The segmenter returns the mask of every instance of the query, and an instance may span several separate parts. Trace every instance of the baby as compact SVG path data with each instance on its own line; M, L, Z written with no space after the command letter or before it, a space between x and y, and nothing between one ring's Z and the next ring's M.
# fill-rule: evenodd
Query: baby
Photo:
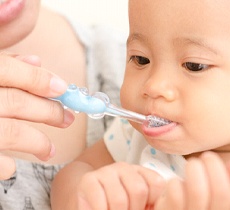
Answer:
M151 209L158 210L176 209L223 210L230 210L230 181L227 163L230 159L230 96L230 2L226 0L221 1L209 0L176 0L172 1L162 0L129 0L129 16L130 30L127 45L127 59L125 75L121 91L121 103L124 108L146 115L151 115L162 118L169 122L164 126L152 127L117 119L105 135L103 139L87 150L73 162L59 172L53 184L52 194L51 192L53 209L112 210L120 209L145 210Z

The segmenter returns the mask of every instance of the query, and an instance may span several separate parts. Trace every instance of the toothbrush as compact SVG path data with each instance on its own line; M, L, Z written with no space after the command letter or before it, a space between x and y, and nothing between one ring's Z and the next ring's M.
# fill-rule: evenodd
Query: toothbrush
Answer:
M152 115L147 116L131 111L118 107L110 103L110 99L105 93L101 92L97 92L93 95L89 95L88 90L86 87L80 88L73 84L70 84L67 90L64 94L59 97L52 99L58 101L63 104L64 108L69 108L77 113L81 112L85 113L90 117L94 119L100 119L107 115L115 117L119 117L127 119L141 124L145 124L148 127L157 127L165 125L171 122Z

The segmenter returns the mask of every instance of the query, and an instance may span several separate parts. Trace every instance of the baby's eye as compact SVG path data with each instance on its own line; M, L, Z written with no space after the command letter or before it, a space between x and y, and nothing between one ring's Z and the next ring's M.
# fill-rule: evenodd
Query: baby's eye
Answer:
M186 68L187 70L192 71L201 71L206 69L210 66L209 65L197 63L189 62L187 62L182 65L182 66Z
M131 56L130 59L130 61L134 61L137 65L146 65L151 62L150 61L148 58L141 56Z

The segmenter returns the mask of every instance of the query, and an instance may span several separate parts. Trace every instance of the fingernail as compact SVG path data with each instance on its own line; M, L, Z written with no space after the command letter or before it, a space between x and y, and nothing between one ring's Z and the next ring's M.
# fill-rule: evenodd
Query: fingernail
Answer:
M49 158L55 157L53 156L55 155L56 151L54 144L51 144L51 148L49 156Z
M67 85L65 81L57 77L52 77L50 81L50 87L52 91L56 94L61 94L65 92L67 88Z
M89 202L85 202L87 201L80 196L78 196L78 210L92 210L88 203Z
M69 127L67 126L71 125L75 118L73 114L69 111L68 110L64 110L64 119L63 126L65 127Z

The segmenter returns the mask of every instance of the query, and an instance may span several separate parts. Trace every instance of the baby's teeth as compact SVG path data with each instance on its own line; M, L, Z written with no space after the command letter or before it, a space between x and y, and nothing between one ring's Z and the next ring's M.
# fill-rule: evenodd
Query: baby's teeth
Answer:
M158 127L166 125L170 123L171 123L171 121L158 117L150 115L150 116L147 117L148 123L148 127Z

